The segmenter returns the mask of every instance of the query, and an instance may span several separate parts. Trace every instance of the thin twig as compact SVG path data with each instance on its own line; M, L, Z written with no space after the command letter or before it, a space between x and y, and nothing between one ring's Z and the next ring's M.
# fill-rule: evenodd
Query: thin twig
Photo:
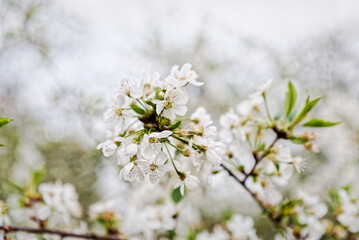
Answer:
M254 192L253 192L246 186L245 182L241 180L228 168L223 164L221 164L221 167L227 171L230 176L234 178L237 182L241 184L245 190L249 193L262 209L264 211L266 211L267 208L265 207L263 203Z
M254 152L252 153L255 160L255 163L251 170L248 174L245 174L245 178L244 178L243 182L247 182L245 181L251 176L252 176L258 165L270 152L270 150L276 143L276 142L281 138L277 135L275 139L274 139L272 143L267 149L260 157L257 152Z
M52 230L43 228L43 229L25 227L11 226L0 226L0 230L2 230L7 233L12 232L25 232L35 234L46 234L57 235L61 237L61 238L70 237L78 238L82 239L103 240L122 240L117 236L100 236L93 234L79 234L68 232L61 231L57 230Z

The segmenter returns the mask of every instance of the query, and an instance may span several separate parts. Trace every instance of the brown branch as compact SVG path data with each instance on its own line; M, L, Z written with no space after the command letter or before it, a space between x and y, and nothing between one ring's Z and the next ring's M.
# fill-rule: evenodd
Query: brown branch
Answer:
M259 156L257 152L255 151L252 152L253 156L255 160L255 163L253 167L249 173L244 175L246 176L245 177L243 181L245 183L248 178L253 175L254 171L255 171L258 164L269 154L270 154L271 148L273 148L276 143L279 139L288 139L288 135L285 131L281 130L276 126L275 126L271 129L276 133L276 137L271 144L263 154Z
M241 184L245 190L249 193L258 204L261 208L264 211L268 210L267 209L263 203L254 192L253 192L246 186L245 181L240 180L232 171L223 164L221 164L221 167L227 171L230 176L234 178L237 182Z
M68 232L61 231L57 230L52 230L43 228L43 229L25 227L11 226L0 226L0 230L2 230L6 233L13 232L25 232L35 234L48 234L57 235L61 237L61 238L70 237L78 238L82 239L103 240L122 240L117 236L100 236L93 234L79 234Z
M229 175L234 178L237 182L241 184L246 191L248 192L261 208L263 211L276 227L278 227L278 219L268 212L268 206L259 198L258 198L257 194L253 192L246 186L246 182L249 177L253 175L258 165L267 155L271 153L271 147L272 149L279 139L288 139L289 137L286 131L280 129L276 126L275 125L272 129L276 134L275 138L268 148L264 151L262 155L260 155L255 151L252 152L255 162L254 166L248 174L245 174L245 176L243 180L241 180L228 168L223 164L221 164L221 167L228 172Z

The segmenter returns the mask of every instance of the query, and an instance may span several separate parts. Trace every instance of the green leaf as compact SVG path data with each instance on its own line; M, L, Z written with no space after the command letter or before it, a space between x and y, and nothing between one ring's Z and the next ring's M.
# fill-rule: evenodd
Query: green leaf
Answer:
M303 124L303 126L308 127L329 127L334 126L341 123L342 122L332 122L326 121L319 119L313 119Z
M46 168L42 167L36 170L32 173L32 185L36 187L42 182L44 176L45 170L45 169Z
M281 113L279 112L272 118L276 121L278 121L280 119L281 115Z
M259 153L260 152L265 150L266 144L262 143L264 144L261 144L258 148Z
M181 121L177 121L177 122L169 127L169 131L170 129L171 131L177 128L181 125Z
M314 107L320 99L320 97L315 99L311 101L309 100L309 96L306 101L305 105L301 111L293 121L290 126L291 127L293 127L304 119L307 115Z
M131 104L133 105L130 105L131 109L132 109L137 113L141 115L144 115L145 114L145 110L144 110L135 104Z
M304 144L309 140L302 138L298 137L294 137L290 139L291 141L292 142L296 144Z
M168 230L167 233L167 238L170 240L174 240L176 236L176 234L175 230L171 229L173 230Z
M297 93L295 88L291 81L288 82L288 87L285 104L286 117L288 118L290 115L295 105L297 97Z
M8 183L7 181L8 185L9 185L14 189L20 192L20 193L24 193L25 189L24 191L24 188L11 181L9 181Z
M175 201L173 202L177 204L178 203L182 200L184 196L182 196L182 194L180 192L180 187L178 187L174 189L173 190L171 194L172 200Z
M7 124L11 122L12 121L14 120L10 118L8 118L0 117L0 127L2 127Z
M0 143L0 147L6 146Z

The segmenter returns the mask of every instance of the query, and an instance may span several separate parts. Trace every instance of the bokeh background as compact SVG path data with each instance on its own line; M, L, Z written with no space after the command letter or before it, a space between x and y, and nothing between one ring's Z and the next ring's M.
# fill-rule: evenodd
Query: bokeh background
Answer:
M204 1L134 0L130 1L108 0L47 1L29 0L0 0L0 115L16 119L0 132L0 141L7 146L0 149L0 199L5 199L11 191L6 181L10 180L20 184L28 179L32 170L45 164L46 170L45 181L53 181L57 179L74 184L85 207L105 196L104 192L115 184L100 180L102 175L118 174L105 168L117 169L112 160L102 158L95 146L105 139L105 125L102 120L106 96L112 93L122 77L139 75L143 71L168 73L171 66L177 64L191 63L205 85L201 90L191 89L193 96L189 104L193 109L200 105L207 107L217 125L219 116L248 96L259 82L272 78L274 83L269 95L269 103L273 112L278 112L282 106L287 81L292 80L301 95L323 96L323 100L314 111L315 116L332 121L344 121L341 125L321 133L318 143L321 150L319 154L303 153L309 160L306 172L299 177L295 177L285 191L293 191L293 185L324 195L331 187L341 187L354 182L358 175L359 91L359 2L354 0L324 0L320 1L298 0L247 1L241 0ZM256 222L260 236L268 236L268 224L260 217ZM233 201L231 196L223 195L212 202ZM246 205L239 205L240 210L252 213ZM242 192L234 192L237 205Z

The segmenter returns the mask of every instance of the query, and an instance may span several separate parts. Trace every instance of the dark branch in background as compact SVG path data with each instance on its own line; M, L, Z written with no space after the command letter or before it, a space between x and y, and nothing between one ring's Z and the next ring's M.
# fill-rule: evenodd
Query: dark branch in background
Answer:
M120 240L122 239L116 236L100 236L92 234L79 234L68 232L61 231L57 230L53 230L42 228L43 229L25 227L9 226L0 226L0 230L3 230L5 234L4 235L4 239L7 240L6 233L15 232L25 232L35 234L46 234L57 235L61 237L62 238L68 237L72 237L82 239L103 240Z
M258 204L261 208L263 212L267 215L272 222L277 226L278 222L278 219L274 218L271 214L267 212L268 208L262 200L258 198L257 194L253 192L247 187L246 182L249 177L254 175L256 169L258 165L267 155L271 153L271 148L273 148L279 139L288 139L288 135L285 131L281 130L276 126L275 125L272 129L276 134L275 138L269 147L264 151L262 155L259 155L257 152L253 151L252 153L255 160L255 163L253 167L249 173L245 175L244 179L240 180L232 171L223 164L221 164L222 168L227 171L230 176L234 178L237 182L241 184L245 190L249 193Z

